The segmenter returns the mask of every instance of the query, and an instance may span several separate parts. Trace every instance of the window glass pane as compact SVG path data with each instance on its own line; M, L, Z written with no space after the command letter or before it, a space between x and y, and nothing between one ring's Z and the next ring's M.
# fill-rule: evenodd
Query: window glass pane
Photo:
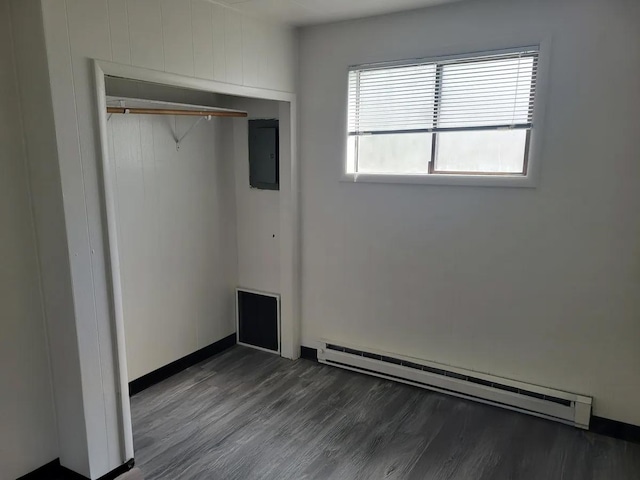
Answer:
M405 134L367 135L358 137L358 153L357 172L362 173L386 173L395 174L428 173L428 165L431 157L432 141L432 133L406 133Z
M442 76L442 93L438 124L439 127L461 127L524 124L529 123L529 118L534 67L534 59L530 57L444 65Z
M357 137L355 136L347 136L347 154L346 173L356 173L356 165L355 148Z
M435 171L442 172L512 173L519 174L523 173L527 130L498 130L494 131L452 132L438 133L435 165Z

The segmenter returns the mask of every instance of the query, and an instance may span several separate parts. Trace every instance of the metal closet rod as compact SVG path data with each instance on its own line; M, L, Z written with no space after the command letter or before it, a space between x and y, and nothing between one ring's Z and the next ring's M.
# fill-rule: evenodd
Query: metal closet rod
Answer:
M248 117L246 112L217 111L195 110L167 109L141 108L117 107L107 107L107 114L137 114L160 115L178 115L189 116L212 117Z

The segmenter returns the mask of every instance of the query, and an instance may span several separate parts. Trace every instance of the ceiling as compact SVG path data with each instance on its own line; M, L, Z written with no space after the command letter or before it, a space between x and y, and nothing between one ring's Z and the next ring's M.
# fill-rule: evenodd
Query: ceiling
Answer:
M212 0L216 3L227 5L236 10L255 16L268 17L274 20L296 26L307 25L340 20L344 20L413 9L440 4L453 2L458 0Z

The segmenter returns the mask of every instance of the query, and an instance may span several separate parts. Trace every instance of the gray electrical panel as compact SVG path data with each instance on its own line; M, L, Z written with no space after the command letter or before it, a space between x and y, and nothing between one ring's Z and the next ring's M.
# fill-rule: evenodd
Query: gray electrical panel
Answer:
M249 151L250 183L251 187L260 189L275 190L279 190L279 128L277 119L271 119L267 120L249 120Z

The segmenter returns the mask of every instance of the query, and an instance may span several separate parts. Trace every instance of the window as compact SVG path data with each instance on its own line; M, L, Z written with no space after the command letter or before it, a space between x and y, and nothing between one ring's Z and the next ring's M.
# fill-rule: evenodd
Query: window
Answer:
M513 51L434 60L352 67L349 75L347 173L356 174L420 175L481 175L526 176L533 117L538 65L538 49L533 47Z

